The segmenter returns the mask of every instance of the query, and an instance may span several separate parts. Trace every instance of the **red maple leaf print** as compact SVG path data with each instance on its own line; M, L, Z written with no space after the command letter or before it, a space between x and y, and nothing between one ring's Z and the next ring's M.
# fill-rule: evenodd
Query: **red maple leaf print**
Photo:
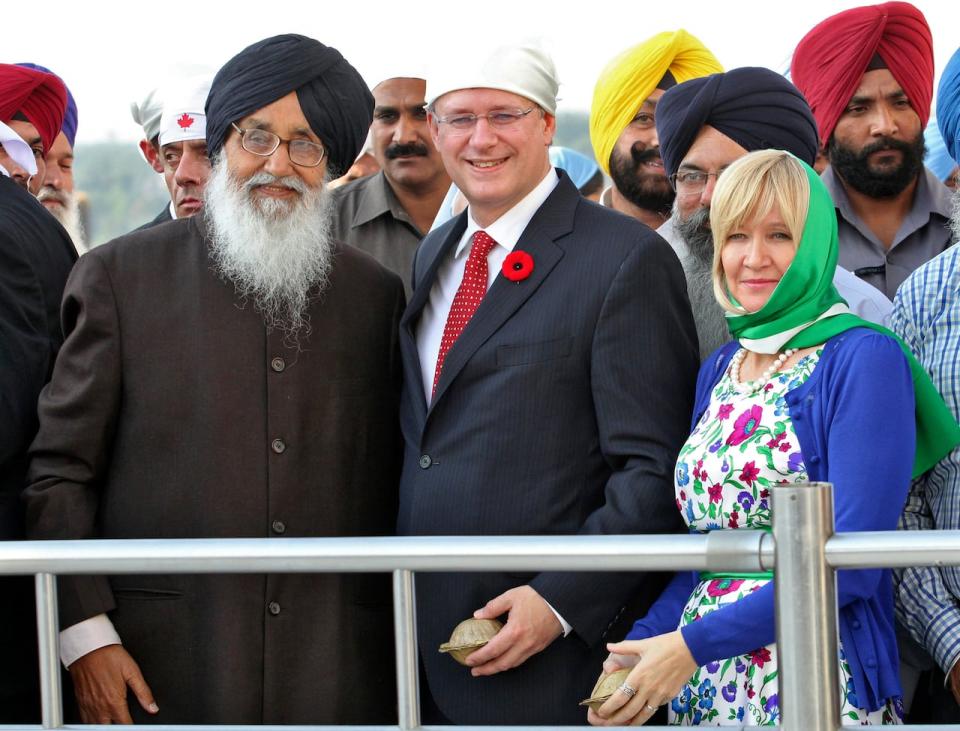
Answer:
M185 112L177 120L177 124L183 129L187 129L192 126L195 120L189 114Z

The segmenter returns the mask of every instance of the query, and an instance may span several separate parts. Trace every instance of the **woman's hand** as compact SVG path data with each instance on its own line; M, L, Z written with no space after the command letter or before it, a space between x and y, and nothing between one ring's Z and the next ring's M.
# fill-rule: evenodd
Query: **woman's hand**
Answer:
M619 663L622 656L629 660L636 658L636 663L625 682L636 691L632 696L619 690L595 712L591 708L588 713L588 720L592 725L605 726L641 725L651 718L659 706L668 702L678 694L683 685L696 672L697 666L679 630L644 640L608 644L611 655L604 664L604 669L613 662Z

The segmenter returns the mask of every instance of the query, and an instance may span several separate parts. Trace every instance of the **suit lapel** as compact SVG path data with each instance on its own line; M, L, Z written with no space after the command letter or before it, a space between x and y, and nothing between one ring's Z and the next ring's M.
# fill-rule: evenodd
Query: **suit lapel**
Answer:
M415 285L413 295L403 314L400 324L400 335L401 351L404 367L405 386L408 390L411 398L417 406L421 426L425 418L427 407L421 377L421 367L416 340L416 325L427 302L440 265L456 246L462 236L467 224L467 214L464 212L446 226L438 229L434 236L429 235L424 239L415 261L424 269L422 274L415 272Z
M572 231L575 209L580 199L579 194L564 172L558 185L533 217L521 236L513 251L525 250L534 259L534 269L528 278L519 282L512 282L499 274L469 323L447 354L434 397L428 412L440 401L449 386L480 346L492 336L537 290L563 256L563 249L554 242Z

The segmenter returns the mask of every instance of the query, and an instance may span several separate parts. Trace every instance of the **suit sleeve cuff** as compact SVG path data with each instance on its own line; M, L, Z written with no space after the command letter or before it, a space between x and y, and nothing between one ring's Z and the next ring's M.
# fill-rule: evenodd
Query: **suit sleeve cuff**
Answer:
M121 640L107 614L100 614L68 627L60 632L60 657L63 664L67 668L80 658L87 654L107 645L122 644Z
M568 636L573 629L571 625L563 618L551 604L544 599L544 600L548 607L560 623L563 629L563 635L564 637Z

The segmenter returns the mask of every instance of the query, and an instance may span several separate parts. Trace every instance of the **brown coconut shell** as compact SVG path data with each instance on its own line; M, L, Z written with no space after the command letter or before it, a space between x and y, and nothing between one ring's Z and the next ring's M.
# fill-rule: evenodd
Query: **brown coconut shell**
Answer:
M455 627L448 642L442 644L438 650L442 653L448 653L458 664L465 665L467 657L485 644L500 631L503 625L497 620L468 618Z
M632 668L624 668L608 674L601 674L592 691L590 697L580 702L579 706L587 706L596 711L615 693L621 684L625 682Z

